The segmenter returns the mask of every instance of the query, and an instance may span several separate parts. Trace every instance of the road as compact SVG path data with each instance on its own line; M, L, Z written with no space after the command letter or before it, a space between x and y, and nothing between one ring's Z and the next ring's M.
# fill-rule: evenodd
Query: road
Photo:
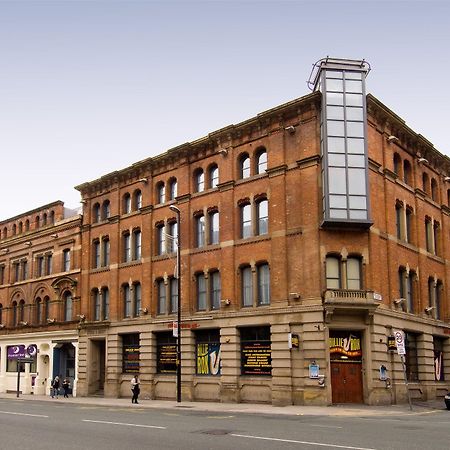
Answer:
M139 450L143 449L172 450L203 450L296 449L320 450L333 449L388 450L393 449L447 450L450 446L450 411L434 410L418 413L400 413L394 416L310 416L306 414L300 416L227 413L216 413L189 410L189 408L163 409L134 409L127 407L113 407L81 405L66 403L61 399L54 402L26 401L2 399L0 403L0 449L67 450Z

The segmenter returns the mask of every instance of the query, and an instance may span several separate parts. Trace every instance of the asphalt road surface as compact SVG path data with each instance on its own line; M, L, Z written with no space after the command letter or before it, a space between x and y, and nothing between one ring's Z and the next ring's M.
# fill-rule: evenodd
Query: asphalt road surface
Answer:
M70 404L63 401L47 402L2 399L0 403L0 450L18 449L33 450L80 450L150 450L202 450L293 449L324 450L329 449L394 450L448 450L450 446L450 410L433 410L423 413L400 413L395 416L372 416L368 417L348 416L300 416L217 413L193 411L188 408L164 409L138 409Z

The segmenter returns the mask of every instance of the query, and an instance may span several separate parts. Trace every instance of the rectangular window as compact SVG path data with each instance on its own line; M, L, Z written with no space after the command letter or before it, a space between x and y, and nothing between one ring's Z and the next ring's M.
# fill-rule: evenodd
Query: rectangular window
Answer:
M157 281L157 294L158 304L157 308L158 314L165 314L167 313L166 302L166 287L164 282L165 281L161 279Z
M257 267L258 296L258 305L266 305L270 304L270 279L269 264L262 264Z
M252 277L252 271L250 267L246 267L241 269L242 287L242 305L245 307L253 306L253 300Z
M221 363L220 340L220 333L219 329L213 329L209 330L195 331L196 349L196 375L203 375L216 376L221 374Z
M196 277L197 281L197 309L198 311L202 311L206 310L206 281L203 273L199 274L198 273Z
M252 236L252 232L251 211L251 206L252 205L248 204L241 207L241 237L243 238L247 238Z
M139 333L135 333L131 334L126 334L122 335L123 356L123 360L122 373L130 373L132 374L139 373L140 365L140 352L139 337Z
M124 305L124 317L131 317L131 302L130 289L129 285L124 285L123 289Z
M109 292L108 288L103 288L102 290L102 294L103 316L103 320L108 320L109 318Z
M340 289L340 260L336 257L326 257L326 284L327 289Z
M166 374L175 374L177 367L176 360L177 362L177 338L172 335L172 333L157 333L156 343L157 347L157 373Z
M347 289L352 290L361 290L361 275L360 260L356 258L348 258L347 263Z
M199 216L197 217L196 218L196 239L197 247L199 248L204 246L205 244L205 217L203 216Z
M131 260L131 238L129 233L123 235L123 253L124 251L123 257L123 261L126 262L130 262Z
M266 326L267 327L258 327L240 328L241 345L241 375L264 376L270 376L272 368L271 361L271 346L270 327Z
M105 238L102 242L103 246L103 266L106 267L110 265L110 243L109 239Z
M101 257L100 248L100 242L98 241L94 241L93 244L93 267L95 268L99 268L100 266L100 255Z
M142 293L141 284L136 282L133 286L134 301L133 310L133 314L135 317L139 316L141 307L142 297Z
M100 319L101 305L100 298L100 293L99 291L95 291L94 294L94 319L95 321L99 321Z
M133 232L134 238L134 259L137 260L141 259L142 238L141 232L140 230L136 230Z
M170 312L175 314L178 310L178 280L175 278L171 278L170 281Z
M210 280L210 301L211 309L216 310L220 309L221 291L221 280L219 270L211 273L209 278Z
M65 249L63 252L63 271L70 271L70 251L69 249Z
M4 284L5 280L5 267L4 265L0 265L0 284Z
M209 215L209 243L212 244L218 244L219 242L219 214L218 212L214 212Z
M166 253L166 247L165 230L165 226L163 225L158 227L157 228L157 249L158 255L162 255Z
M48 275L52 274L52 255L50 254L49 253L46 257L46 274Z

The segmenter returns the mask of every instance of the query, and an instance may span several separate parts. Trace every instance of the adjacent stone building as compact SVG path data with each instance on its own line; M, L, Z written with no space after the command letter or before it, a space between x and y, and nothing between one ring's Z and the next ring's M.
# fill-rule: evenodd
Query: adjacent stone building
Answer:
M365 80L370 68L367 62L326 58L315 65L310 81L312 93L173 149L76 187L82 198L82 218L77 221L78 274L71 274L75 320L62 323L78 336L76 383L78 395L127 396L132 375L139 372L143 397L175 399L177 359L173 326L177 321L179 298L181 307L182 399L191 401L262 402L279 405L347 403L388 404L406 401L403 365L392 341L395 331L403 330L406 344L405 368L412 398L430 399L446 392L450 375L450 307L448 296L450 250L447 245L450 207L450 160L378 100L365 92ZM0 302L11 310L15 280L0 284ZM0 331L0 343L7 336L18 338L21 328L2 319L6 327ZM176 268L176 245L181 244L180 296ZM13 261L0 255L0 266L10 267ZM56 304L64 293L62 289L52 294ZM10 241L1 239L1 250ZM54 333L50 324L45 333ZM2 366L6 353L2 346Z

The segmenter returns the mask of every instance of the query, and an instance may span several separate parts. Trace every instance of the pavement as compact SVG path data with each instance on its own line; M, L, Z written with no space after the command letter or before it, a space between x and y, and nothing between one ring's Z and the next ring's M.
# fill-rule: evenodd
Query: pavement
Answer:
M15 393L0 393L0 399L5 399L19 401L41 401L74 404L87 407L129 408L138 409L154 409L177 410L181 409L202 412L209 412L223 414L233 414L240 413L274 415L306 416L310 415L317 416L354 416L358 417L375 416L388 416L428 414L446 409L442 399L428 401L414 402L411 410L408 404L380 406L363 405L359 404L355 405L308 406L292 405L281 407L267 404L233 403L205 402L193 402L183 401L179 403L168 400L153 400L142 398L137 405L131 403L131 398L85 397L65 397L53 398L43 395L21 394L18 399Z

